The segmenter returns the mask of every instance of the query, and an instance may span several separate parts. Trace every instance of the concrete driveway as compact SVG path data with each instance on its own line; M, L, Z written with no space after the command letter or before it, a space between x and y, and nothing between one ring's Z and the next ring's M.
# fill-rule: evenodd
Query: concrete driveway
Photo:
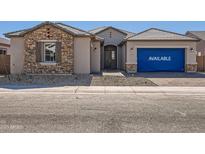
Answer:
M185 73L167 72L160 72L162 73L157 72L153 72L151 73L137 73L136 77L143 77L151 81L157 85L160 86L205 86L205 72L201 73L200 72L194 73Z
M0 132L93 132L109 132L119 133L122 132L178 132L205 132L205 87L123 87L64 87L60 88L46 88L24 89L10 89L0 88Z

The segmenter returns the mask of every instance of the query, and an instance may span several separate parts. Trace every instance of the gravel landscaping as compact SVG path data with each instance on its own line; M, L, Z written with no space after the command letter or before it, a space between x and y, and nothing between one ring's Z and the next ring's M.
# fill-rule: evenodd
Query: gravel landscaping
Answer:
M193 87L195 86L200 87L204 87L205 85L205 72L188 73L170 72L153 72L151 73L137 73L136 76L139 77L145 78L151 81L157 85L160 86L184 86Z
M153 82L147 79L142 77L128 76L112 76L92 75L11 75L7 76L1 76L0 79L0 86L9 85L20 85L27 86L31 85L42 86L157 86Z
M18 75L0 76L0 85L1 87L6 85L7 87L8 85L15 86L33 86L33 87L37 86L37 87L41 86L45 87L45 86L49 87L68 86L193 86L204 87L205 85L205 73L177 73L173 72L167 73L160 72L162 73L143 73L131 74L127 74L123 72L103 72L102 74L80 75Z

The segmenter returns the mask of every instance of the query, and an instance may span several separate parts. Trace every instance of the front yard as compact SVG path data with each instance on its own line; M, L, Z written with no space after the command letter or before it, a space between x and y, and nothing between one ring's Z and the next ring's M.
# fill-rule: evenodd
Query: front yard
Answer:
M16 75L4 76L0 76L0 86L10 85L14 85L19 86L17 85L30 86L47 86L45 87L60 86L205 86L205 73L178 73L171 72L167 73L138 73L133 75L129 75L125 73L123 73L119 75L115 73L109 73L106 75L101 74L95 75L39 75Z
M2 76L0 79L0 86L9 85L25 85L23 86L30 85L51 86L156 86L153 82L147 79L142 77L128 76L113 76L93 75L12 75L8 76Z

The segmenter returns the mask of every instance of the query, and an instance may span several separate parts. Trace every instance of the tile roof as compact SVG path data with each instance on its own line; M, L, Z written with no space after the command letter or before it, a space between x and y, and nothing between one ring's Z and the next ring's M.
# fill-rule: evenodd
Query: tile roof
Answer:
M152 28L147 30L146 30L135 35L127 38L126 40L190 40L194 41L198 40L198 39L186 36L186 35L176 33L168 31L162 30L156 28Z
M4 34L5 36L11 38L9 37L21 36L30 29L23 29L25 30L21 30L7 33Z
M126 35L126 39L128 37L130 37L136 34L136 33L131 32L117 28L110 26L102 26L104 27L99 27L92 30L89 30L89 32L93 34L97 34L110 28L113 29L114 29Z
M0 38L0 44L3 44L10 45L10 41L9 40L4 38Z
M205 31L188 31L186 34L190 33L196 37L196 38L200 39L205 40Z
M25 36L23 35L27 33L28 32L29 32L35 29L40 27L41 26L46 24L50 24L58 28L60 28L65 31L77 36L90 36L94 35L90 33L80 29L72 27L73 26L66 25L62 23L56 23L48 22L44 22L40 24L29 29L26 29L17 31L11 32L4 34L6 37Z
M98 27L94 29L88 31L91 33L96 34L102 31L103 31L108 28L108 26L104 26L102 27Z
M86 36L94 35L88 32L74 27L67 25L66 25L62 23L56 23L56 25L61 27L67 30L72 32L76 35L86 35L84 36L88 35Z

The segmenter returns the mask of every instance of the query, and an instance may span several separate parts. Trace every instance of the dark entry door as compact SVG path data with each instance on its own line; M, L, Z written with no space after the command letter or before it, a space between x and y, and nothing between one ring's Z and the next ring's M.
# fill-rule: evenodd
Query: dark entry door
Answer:
M105 46L104 49L104 68L107 69L116 69L117 67L117 47L112 45L107 45L109 46Z

